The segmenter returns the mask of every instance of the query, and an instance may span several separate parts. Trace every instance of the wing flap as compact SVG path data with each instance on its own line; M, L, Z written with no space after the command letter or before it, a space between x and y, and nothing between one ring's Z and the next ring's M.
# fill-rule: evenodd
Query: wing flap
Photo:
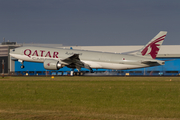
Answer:
M86 64L79 59L79 54L75 54L65 59L62 59L61 61L66 63L68 67L73 68L77 68L77 69L79 72L82 67L89 69L91 69L89 65L87 64Z
M153 66L158 65L164 65L166 63L164 61L156 60L152 61L154 60L150 61L141 61L141 63L149 65L153 65L151 66L155 65Z

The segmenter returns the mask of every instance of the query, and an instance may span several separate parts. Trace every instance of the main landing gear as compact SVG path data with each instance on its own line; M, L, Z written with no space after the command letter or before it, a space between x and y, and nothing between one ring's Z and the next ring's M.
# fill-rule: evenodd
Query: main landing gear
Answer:
M79 72L74 72L74 68L71 68L70 75L71 76L83 76L84 74L85 73L79 70L77 71Z
M21 60L17 60L23 65L21 65L21 69L25 68L24 67L23 62L25 61Z

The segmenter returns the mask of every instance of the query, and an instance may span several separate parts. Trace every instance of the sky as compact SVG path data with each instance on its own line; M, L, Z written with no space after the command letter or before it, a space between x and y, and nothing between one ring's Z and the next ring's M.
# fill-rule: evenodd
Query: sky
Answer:
M76 45L81 46L109 46L132 45L144 45L150 41L159 31L169 31L163 45L180 45L180 0L0 0L0 42L3 42L3 36L7 42L7 40L12 42L23 43L62 44L66 46L72 46Z

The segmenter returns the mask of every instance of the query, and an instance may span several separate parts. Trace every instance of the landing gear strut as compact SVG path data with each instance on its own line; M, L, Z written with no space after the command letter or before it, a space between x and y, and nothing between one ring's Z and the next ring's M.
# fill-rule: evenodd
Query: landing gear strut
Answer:
M72 67L70 74L70 76L73 76L74 74L74 69Z
M91 67L90 69L90 73L94 73L93 69Z

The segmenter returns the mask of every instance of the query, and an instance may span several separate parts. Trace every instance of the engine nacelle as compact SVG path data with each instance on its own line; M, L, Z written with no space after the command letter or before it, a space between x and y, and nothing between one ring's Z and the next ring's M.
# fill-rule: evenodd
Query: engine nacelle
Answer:
M63 67L61 63L60 64L58 60L51 59L48 59L44 60L44 61L43 65L44 63L44 68L50 70L58 70Z

